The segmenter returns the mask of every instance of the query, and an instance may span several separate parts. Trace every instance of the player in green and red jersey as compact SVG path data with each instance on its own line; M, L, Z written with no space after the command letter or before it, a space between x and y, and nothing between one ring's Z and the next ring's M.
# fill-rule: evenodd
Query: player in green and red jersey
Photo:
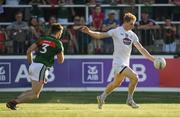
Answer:
M60 42L60 38L63 32L63 28L60 24L56 23L52 25L51 30L51 34L48 36L43 36L29 47L27 51L27 58L29 65L30 63L29 70L29 76L31 80L32 85L32 89L24 92L20 95L14 99L6 103L6 106L11 109L14 110L16 110L16 106L17 104L26 102L30 100L37 99L38 99L41 91L48 75L49 73L48 68L52 66L54 63L54 58L56 54L57 56L58 63L63 63L64 59L64 50L61 40ZM32 54L33 50L37 52L34 60L33 62Z

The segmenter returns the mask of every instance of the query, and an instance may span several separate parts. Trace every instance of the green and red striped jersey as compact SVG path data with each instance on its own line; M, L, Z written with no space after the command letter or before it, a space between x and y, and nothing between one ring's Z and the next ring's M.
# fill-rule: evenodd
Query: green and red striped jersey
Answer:
M44 36L40 37L40 39L36 41L36 43L38 46L38 48L35 59L34 58L34 62L41 63L49 67L51 67L54 63L54 56L58 54L60 52L64 51L63 45L61 41L60 40L55 38L56 37L48 36Z

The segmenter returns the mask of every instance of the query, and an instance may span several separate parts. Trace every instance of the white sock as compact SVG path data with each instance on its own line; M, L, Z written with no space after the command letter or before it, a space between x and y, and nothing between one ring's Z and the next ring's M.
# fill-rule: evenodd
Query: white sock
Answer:
M105 100L108 94L104 91L101 95L102 99Z
M132 94L128 94L128 98L126 99L130 100L133 100L133 95Z

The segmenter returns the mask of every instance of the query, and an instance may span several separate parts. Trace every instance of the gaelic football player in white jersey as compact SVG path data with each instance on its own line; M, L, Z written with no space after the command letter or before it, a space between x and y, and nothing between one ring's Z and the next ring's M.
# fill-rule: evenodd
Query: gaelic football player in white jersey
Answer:
M129 66L129 62L132 48L132 44L133 45L138 49L141 54L151 61L154 62L155 58L139 43L139 40L137 36L132 30L136 21L136 17L132 14L130 13L126 13L123 18L123 22L122 26L120 26L114 29L112 29L107 32L98 32L90 30L88 27L84 26L83 26L81 30L85 33L96 39L101 39L109 37L112 37L114 45L113 60L112 67L114 71L114 80L110 83L107 86L104 92L99 96L97 96L98 104L98 108L101 109L104 102L107 96L116 88L120 86L125 77L128 77L130 81L128 88L128 95L126 103L133 108L137 108L140 106L133 101L133 95L137 85L138 81L138 76Z

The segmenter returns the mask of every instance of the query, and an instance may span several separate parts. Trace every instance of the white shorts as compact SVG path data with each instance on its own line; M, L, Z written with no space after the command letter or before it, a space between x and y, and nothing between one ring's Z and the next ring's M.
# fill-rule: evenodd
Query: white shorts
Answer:
M122 73L123 71L127 66L125 65L113 65L112 68L114 72L114 76L115 75L119 73Z
M29 68L29 76L31 80L40 81L38 82L46 83L47 81L48 73L49 75L48 67L43 64L39 63L32 63Z

